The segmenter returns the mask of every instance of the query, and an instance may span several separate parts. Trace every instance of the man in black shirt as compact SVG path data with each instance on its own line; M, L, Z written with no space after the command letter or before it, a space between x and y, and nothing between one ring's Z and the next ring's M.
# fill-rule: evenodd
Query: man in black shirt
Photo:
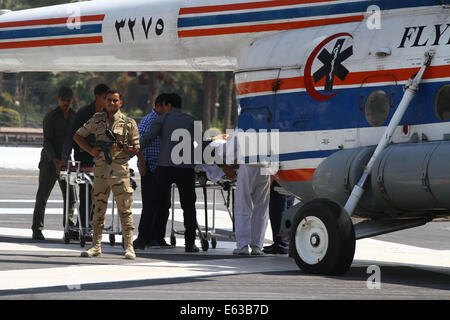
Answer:
M58 107L48 112L44 117L43 126L44 142L39 165L39 185L37 193L33 217L32 232L33 230L33 240L45 240L42 231L44 228L44 215L47 202L56 181L58 181L63 195L64 203L64 216L63 225L65 224L66 204L66 183L60 179L59 174L63 164L62 157L62 151L65 138L74 120L75 115L75 111L70 108L73 96L72 90L67 87L62 87L59 92L58 97ZM69 224L73 226L75 223L73 215L74 205L73 189L71 187L69 202Z
M181 142L173 140L173 133L182 130L190 134L187 145L191 150L186 150L192 157L194 154L194 118L186 113L182 112L182 101L180 96L172 93L167 95L164 102L164 106L166 113L156 118L149 130L140 139L142 151L149 146L158 135L161 141L161 146L155 174L155 192L154 199L156 208L156 215L153 229L157 242L164 243L165 226L168 218L170 199L170 187L174 182L179 190L181 206L183 210L185 230L185 252L200 252L195 244L196 228L197 225L195 204L196 200L194 163L192 158L188 156L187 159L182 159L181 163L175 163L172 157L173 150Z
M90 154L79 147L78 144L74 143L73 137L77 130L83 126L95 113L104 112L106 105L106 94L110 88L104 84L99 84L94 88L95 101L88 105L83 107L77 112L71 129L67 135L64 144L62 158L66 163L70 156L73 147L74 151L74 157L75 161L80 161L82 167L94 167L93 157ZM80 202L80 219L83 227L87 227L86 218L86 185L81 183L79 187L80 192L79 196ZM91 196L92 190L92 186L88 185L88 208L90 208L92 201ZM89 135L86 139L87 142L92 145L95 141L94 135ZM92 212L90 212L89 219L92 219Z
M182 99L178 94L172 93L165 96L164 104L165 113L154 120L149 130L142 135L140 139L141 150L145 150L156 138L160 137L161 144L159 156L156 164L155 179L155 190L150 200L154 203L156 210L154 225L152 231L157 243L164 245L164 235L170 207L171 185L175 183L179 191L181 205L183 212L185 231L185 252L199 252L199 248L195 244L196 230L197 226L196 209L195 173L194 168L196 161L202 161L203 151L208 144L218 138L226 139L226 135L220 135L213 137L208 141L202 141L203 134L201 132L198 138L195 134L195 118L182 111ZM145 175L145 165L140 168L141 175ZM198 146L200 153L194 151Z

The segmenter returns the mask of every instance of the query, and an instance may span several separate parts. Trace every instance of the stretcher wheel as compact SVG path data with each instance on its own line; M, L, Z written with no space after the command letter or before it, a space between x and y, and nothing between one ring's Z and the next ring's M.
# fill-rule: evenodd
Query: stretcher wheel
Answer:
M206 239L202 239L201 242L202 250L204 251L208 251L209 247L209 243Z
M86 239L85 236L80 234L80 245L83 249L84 248L86 243Z
M213 249L215 249L217 245L217 241L215 237L212 237L211 240L211 244Z
M65 244L69 244L70 242L70 234L67 230L65 233L64 231L64 242Z
M176 239L175 235L171 235L170 240L171 245L174 247L176 246Z
M115 236L114 234L110 234L109 237L110 245L113 246L115 245Z

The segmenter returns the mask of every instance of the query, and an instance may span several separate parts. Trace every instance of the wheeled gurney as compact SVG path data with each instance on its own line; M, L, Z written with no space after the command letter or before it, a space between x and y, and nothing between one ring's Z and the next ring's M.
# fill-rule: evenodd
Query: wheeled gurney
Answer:
M61 179L66 181L66 213L69 212L69 202L70 190L69 186L73 186L74 197L75 201L75 209L78 220L78 226L69 226L68 219L68 213L65 217L64 243L69 244L71 239L70 235L70 231L79 232L80 247L85 247L87 237L88 238L92 238L93 229L89 227L90 215L93 209L93 204L89 205L89 201L85 201L86 226L82 226L81 220L80 201L78 196L80 192L80 185L85 184L86 199L89 199L89 190L88 186L93 186L94 180L92 167L81 167L81 163L78 161L73 161L69 160L66 169L60 172ZM111 211L111 225L104 228L103 234L109 234L109 240L112 247L115 243L115 236L123 234L122 233L118 215L115 214L115 204L114 195L113 195Z
M234 214L234 202L235 182L225 178L218 179L214 182L208 179L206 172L201 167L196 167L196 182L195 187L203 189L205 224L203 230L197 222L197 229L203 251L207 251L209 248L209 241L210 239L212 248L216 248L217 244L217 237L223 237L223 235L216 233L216 192L219 190L232 223L232 232L228 239L235 241ZM174 225L175 217L175 184L173 184L171 194L171 213L172 217L171 226L171 232L170 241L172 246L176 246L176 234L183 235L185 231L176 230ZM208 202L208 190L212 190L213 194L212 213L212 227L209 229Z

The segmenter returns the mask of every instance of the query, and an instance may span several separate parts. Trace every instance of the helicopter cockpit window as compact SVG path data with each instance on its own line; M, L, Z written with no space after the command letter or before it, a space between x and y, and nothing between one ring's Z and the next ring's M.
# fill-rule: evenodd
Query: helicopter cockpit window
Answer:
M446 84L439 89L435 96L434 103L434 107L435 113L438 118L439 119L445 121L450 120L450 84Z
M390 107L390 103L389 98L385 91L381 90L376 90L369 95L366 101L365 106L365 115L366 119L370 125L375 126L379 126L383 124L387 119L389 115Z

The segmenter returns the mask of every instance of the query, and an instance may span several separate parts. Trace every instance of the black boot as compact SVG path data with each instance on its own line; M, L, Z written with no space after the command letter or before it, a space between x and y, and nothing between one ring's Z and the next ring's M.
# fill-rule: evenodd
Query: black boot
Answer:
M133 242L133 245L134 249L138 249L143 250L145 249L146 243L142 238L137 237Z
M33 240L43 240L41 241L45 240L45 238L41 231L39 230L40 231L33 232L32 239Z
M199 252L199 248L194 244L187 244L185 247L185 252L192 252L196 253Z

